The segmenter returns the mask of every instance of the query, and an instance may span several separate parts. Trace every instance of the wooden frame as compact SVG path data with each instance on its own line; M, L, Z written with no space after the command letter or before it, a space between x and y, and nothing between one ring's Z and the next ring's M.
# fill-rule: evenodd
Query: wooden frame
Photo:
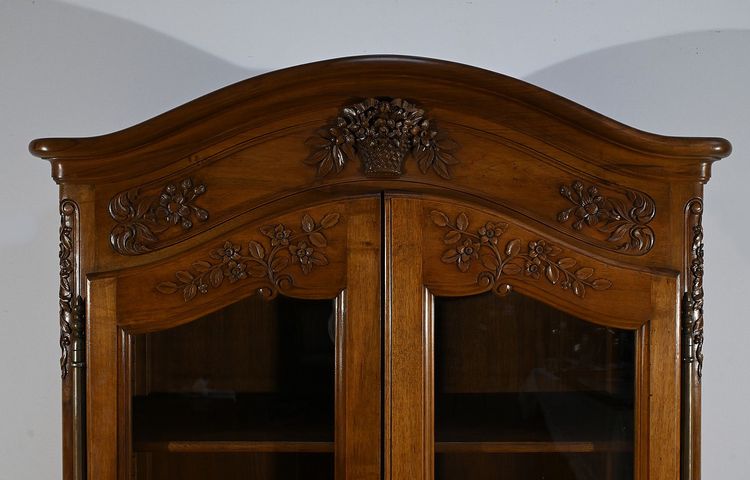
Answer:
M502 220L519 228L519 242L538 236L572 251L571 258L602 275L586 283L571 281L572 296L558 288L566 273L556 266L538 282L509 281L487 272L481 277L480 288L502 290L508 285L585 319L597 311L600 323L639 330L640 411L649 410L650 439L639 443L639 479L700 478L700 384L703 340L702 247L702 192L713 162L730 154L732 146L724 139L663 137L635 130L524 82L473 67L428 59L388 56L340 59L281 70L232 85L127 130L93 138L34 140L30 152L49 161L61 195L60 336L63 383L63 479L104 478L128 475L126 452L111 449L117 431L127 430L128 418L121 415L119 427L107 419L127 392L110 375L127 373L128 333L147 317L168 307L184 323L244 295L236 284L203 294L201 285L172 279L175 271L202 259L219 239L281 219L308 233L326 223L322 206L346 207L352 227L330 244L328 274L311 274L309 283L293 283L301 296L338 298L348 313L368 315L370 330L352 330L345 325L339 368L345 369L349 358L372 354L366 379L383 387L382 437L380 399L363 394L363 379L353 379L344 396L369 413L355 419L342 413L336 434L347 439L335 468L341 478L405 478L430 478L431 461L414 461L413 452L429 452L430 420L426 391L403 388L412 381L424 385L430 362L430 338L423 319L430 306L428 292L454 295L477 290L477 278L440 260L438 225L420 205L434 203L455 227L461 209ZM647 404L645 392L681 401L682 415L663 402ZM271 295L284 287L283 275L272 267L270 275L281 282L258 285ZM347 285L375 282L383 291L362 296ZM423 417L404 416L408 405L427 405ZM288 217L307 208L317 213L308 221ZM626 306L628 317L607 307L613 298ZM381 304L384 369L380 369ZM367 216L352 205L366 205Z

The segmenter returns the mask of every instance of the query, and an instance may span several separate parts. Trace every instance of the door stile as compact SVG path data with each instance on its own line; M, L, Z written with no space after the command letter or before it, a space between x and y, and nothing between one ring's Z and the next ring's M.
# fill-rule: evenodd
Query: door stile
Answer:
M650 337L650 368L649 455L649 480L678 480L680 460L680 389L681 381L680 334L679 295L679 283L676 277L654 276L652 295L653 320L649 323L651 328Z
M88 291L87 336L88 342L87 357L89 361L87 372L87 410L89 414L87 422L88 479L117 479L118 432L117 412L118 404L118 333L116 313L116 301L117 279L109 277L88 281Z
M386 286L389 303L386 307L386 369L389 373L390 381L386 383L387 417L390 423L386 432L386 456L390 456L390 469L386 473L386 480L426 480L430 478L431 449L427 436L432 427L428 409L431 383L427 359L430 354L427 347L429 337L428 326L425 321L428 310L429 298L423 284L422 261L423 257L422 238L421 200L413 198L385 197Z
M336 398L336 480L352 479L375 480L380 479L382 458L381 439L381 286L381 241L380 196L348 202L346 215L347 229L346 289L336 299L336 341L337 345L336 362L337 375Z

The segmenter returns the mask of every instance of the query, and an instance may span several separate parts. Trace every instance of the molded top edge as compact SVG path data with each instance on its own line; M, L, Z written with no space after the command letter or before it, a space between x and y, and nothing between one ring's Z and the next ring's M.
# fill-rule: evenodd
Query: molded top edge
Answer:
M297 66L262 74L220 89L134 126L116 132L94 137L80 138L44 138L33 140L29 146L30 153L46 160L91 159L125 152L155 143L175 132L182 131L220 112L230 111L232 107L273 92L277 93L287 91L293 97L295 85L315 79L320 84L358 77L366 84L368 76L402 78L406 81L439 79L469 94L478 90L511 100L547 114L559 121L626 148L654 155L684 159L693 158L709 162L728 156L731 152L731 144L723 138L666 136L645 132L623 124L558 95L523 81L484 69L447 61L416 57L386 55L350 57L323 61ZM58 165L53 176L59 181L63 180L62 167Z

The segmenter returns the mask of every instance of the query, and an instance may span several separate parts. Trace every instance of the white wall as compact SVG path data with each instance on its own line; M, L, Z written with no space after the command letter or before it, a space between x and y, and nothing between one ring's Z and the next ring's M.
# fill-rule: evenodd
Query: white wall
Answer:
M217 88L255 74L308 61L355 54L396 53L436 57L468 63L523 78L639 128L670 134L727 136L735 145L733 156L717 165L706 193L706 362L704 380L704 479L746 479L750 444L750 416L745 414L750 385L742 348L750 335L749 289L743 275L750 258L741 241L750 238L743 188L749 182L750 72L750 2L678 0L585 1L541 0L535 2L392 0L371 1L245 2L189 0L72 0L66 3L43 0L0 0L0 149L3 153L0 181L0 266L0 480L59 479L60 429L57 306L57 193L47 163L30 157L25 148L30 139L42 136L87 136L123 128Z

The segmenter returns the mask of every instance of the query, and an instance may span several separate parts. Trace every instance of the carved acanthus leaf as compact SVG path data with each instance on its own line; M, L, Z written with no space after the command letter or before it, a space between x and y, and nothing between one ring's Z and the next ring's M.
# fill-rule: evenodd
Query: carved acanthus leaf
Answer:
M339 213L327 213L318 223L307 213L301 219L301 232L297 233L283 224L267 225L260 228L260 232L266 237L265 241L249 240L244 246L228 240L222 246L209 252L209 259L194 262L189 269L176 271L174 281L165 281L158 284L156 290L163 294L172 294L180 291L186 302L194 298L198 293L205 294L212 288L218 288L226 279L231 283L248 278L262 279L264 286L259 289L259 293L271 298L285 288L293 284L293 277L286 271L290 265L296 264L303 274L307 274L316 266L328 265L328 259L322 250L329 244L323 230L331 228L339 222L340 217Z
M166 184L158 193L144 194L140 188L129 190L116 195L109 203L109 215L117 222L110 233L110 244L115 251L124 255L137 255L149 252L158 247L160 240L158 235L179 224L183 232L190 230L196 221L204 222L208 220L209 215L206 210L196 205L195 200L206 191L206 186L199 182L194 182L192 178L186 178L177 183Z
M574 230L581 231L588 227L593 228L607 235L606 241L619 252L635 255L643 255L652 249L655 241L654 231L648 224L653 220L656 210L654 201L647 194L633 190L627 190L624 198L603 195L598 187L593 185L586 188L582 181L574 181L571 186L563 185L560 189L560 194L574 205L559 212L556 219L562 224L573 218L571 226Z
M431 170L444 179L451 179L450 167L459 163L453 154L458 145L435 127L433 122L425 116L425 112L414 104L401 99L383 99L370 98L343 108L336 119L319 130L317 135L305 141L312 151L304 163L317 167L317 176L323 177L333 172L340 173L346 162L356 156L360 158L365 176L384 177L396 177L403 174L403 165L407 154L411 153L415 159L421 172L426 173Z
M461 211L454 220L443 212L435 210L430 213L434 224L446 230L442 241L450 247L443 254L441 260L445 263L454 263L461 272L468 272L474 262L479 262L483 268L478 275L477 281L481 286L490 287L499 295L504 295L512 290L508 278L522 274L534 280L544 279L552 285L558 285L564 290L570 290L577 296L583 298L588 287L594 290L606 290L612 286L612 282L605 278L595 278L595 271L592 267L579 266L577 260L563 255L563 250L544 239L531 240L526 246L519 238L510 239L502 244L501 239L508 229L508 223L488 221L477 229L470 229L468 215Z

